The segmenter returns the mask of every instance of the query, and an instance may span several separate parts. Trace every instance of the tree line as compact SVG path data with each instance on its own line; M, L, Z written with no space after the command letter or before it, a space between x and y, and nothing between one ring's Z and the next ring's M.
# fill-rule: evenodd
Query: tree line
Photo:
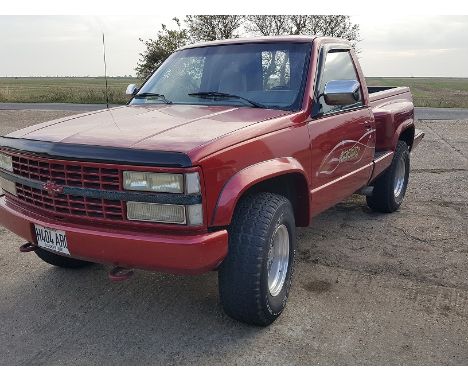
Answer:
M191 43L236 38L244 36L304 35L312 35L338 37L349 40L355 46L359 39L359 25L352 23L349 16L340 15L214 15L187 15L183 21L177 18L173 18L176 27L172 30L163 23L155 39L144 40L140 39L145 45L145 51L141 53L139 61L135 69L138 76L143 79L147 77L164 62L167 57L177 49Z

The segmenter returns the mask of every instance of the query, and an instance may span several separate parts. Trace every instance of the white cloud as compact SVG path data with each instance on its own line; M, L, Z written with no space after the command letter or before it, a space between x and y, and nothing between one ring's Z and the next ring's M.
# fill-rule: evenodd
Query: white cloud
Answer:
M360 57L364 72L368 76L433 76L468 77L468 45L466 41L468 34L468 16L406 16L398 18L391 14L388 18L366 17L353 17L354 22L360 23L362 41L360 45L361 52Z
M120 75L133 74L135 66L144 47L139 38L147 39L156 36L161 23L172 24L171 20L172 16L166 15L154 16L0 16L0 49L2 60L0 60L0 76L57 75L99 75L103 74L102 51L102 31L106 34L108 69L109 75ZM366 76L439 76L468 77L468 16L374 16L353 16L353 21L359 23L361 28L360 59Z

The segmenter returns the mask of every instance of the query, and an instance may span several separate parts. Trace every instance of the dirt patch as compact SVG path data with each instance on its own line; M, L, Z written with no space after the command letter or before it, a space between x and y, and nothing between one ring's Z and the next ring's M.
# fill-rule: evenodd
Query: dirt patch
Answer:
M322 293L330 291L332 287L332 285L329 281L321 280L314 280L303 285L304 289L310 292L318 293Z

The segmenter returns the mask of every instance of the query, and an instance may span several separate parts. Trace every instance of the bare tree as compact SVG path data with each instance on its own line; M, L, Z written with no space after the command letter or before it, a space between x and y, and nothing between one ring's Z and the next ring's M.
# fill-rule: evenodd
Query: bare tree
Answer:
M290 16L284 15L252 15L246 17L248 23L246 29L251 32L258 33L265 36L276 35L280 35L289 34L289 20Z
M234 38L239 37L237 32L245 17L241 15L188 15L185 20L192 43L193 42L204 41L209 41Z
M318 24L320 26L318 31L314 34L318 34L333 37L338 37L357 42L359 39L359 25L352 23L349 16L339 15L325 15L320 17Z
M323 25L323 15L291 15L290 20L292 28L291 29L291 34L296 35L325 35L322 33Z
M289 28L290 34L296 35L307 34L311 34L310 27L309 29L310 24L314 24L313 22L311 23L311 18L316 16L310 15L291 15L289 17L290 29Z
M359 39L359 25L352 23L349 16L341 15L290 15L286 16L282 15L253 15L247 17L248 24L246 27L247 30L264 35L311 35L337 37L343 38L349 40L355 46Z

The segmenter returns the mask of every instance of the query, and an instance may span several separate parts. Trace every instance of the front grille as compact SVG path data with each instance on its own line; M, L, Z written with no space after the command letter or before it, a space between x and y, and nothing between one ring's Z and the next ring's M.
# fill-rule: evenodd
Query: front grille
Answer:
M53 181L58 184L74 187L99 189L102 190L120 190L120 177L118 169L109 168L97 165L67 164L57 161L47 160L14 155L13 158L13 169L15 174L31 179L45 182L48 181Z
M84 217L97 218L112 220L124 220L125 216L123 202L110 200L60 194L55 196L49 196L47 192L42 190L38 190L24 185L17 184L17 198L26 203L48 211L52 211L60 216L64 216L71 215Z
M59 160L39 158L27 155L14 153L12 157L14 173L26 178L43 182L51 181L59 185L89 189L116 191L121 190L121 173L119 169L112 168L108 165L102 164L83 164L76 162L69 163ZM58 194L52 196L46 191L37 189L17 183L17 198L23 203L42 210L46 213L64 217L71 216L110 220L126 220L125 202L96 198Z

